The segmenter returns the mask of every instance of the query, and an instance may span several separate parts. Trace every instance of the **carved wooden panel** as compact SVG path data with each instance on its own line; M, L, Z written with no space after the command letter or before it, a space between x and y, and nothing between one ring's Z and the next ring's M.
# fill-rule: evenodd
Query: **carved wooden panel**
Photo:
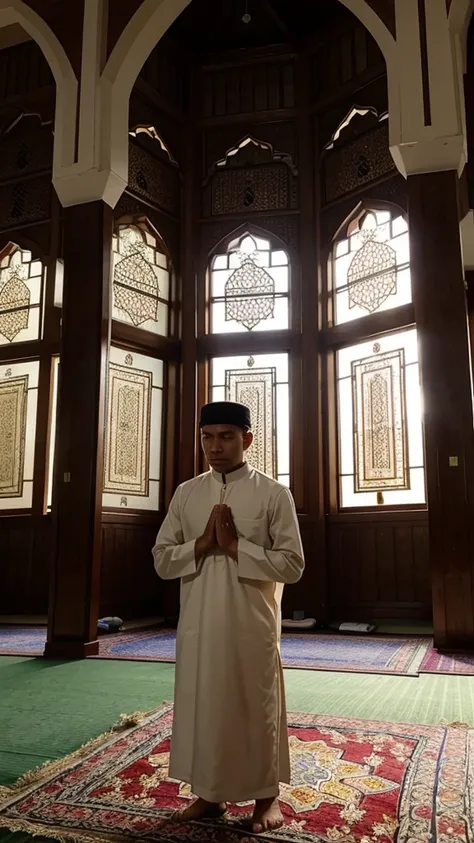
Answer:
M202 112L205 117L213 117L291 108L295 105L294 62L288 60L248 66L216 69L204 72L202 88Z
M185 138L182 128L182 124L173 119L169 114L149 104L137 85L132 91L130 100L129 119L130 130L134 130L137 126L155 127L169 150L173 159L180 165L182 160L182 151ZM145 134L140 134L135 142L153 155L169 163L169 157L159 149L159 143L147 138Z
M389 149L387 124L384 122L371 131L351 142L327 152L324 159L323 174L324 194L326 202L330 202L358 189L362 186L387 175L395 170L395 165Z
M100 616L117 615L125 619L147 616L159 616L162 608L161 601L162 585L154 570L151 550L154 544L159 525L114 523L104 517L102 529L102 555L100 609Z
M297 208L298 202L297 181L285 164L274 163L246 168L232 169L224 169L213 176L210 187L210 193L211 215L215 215L276 210L287 210ZM205 214L209 210L205 205Z
M50 557L52 550L52 534L51 515L36 517L3 517L0 522L0 614L46 614L48 606L49 576Z
M301 581L284 589L282 601L282 612L283 618L292 619L294 611L303 611L306 617L315 618L319 621L329 619L327 613L326 588L326 567L325 560L319 557L316 548L321 547L318 524L307 520L303 516L300 520L300 529L306 565Z
M180 187L179 174L177 168L168 165L146 152L134 143L129 143L129 188L135 193L145 198L154 204L173 214L178 215L180 203Z
M209 129L204 136L204 168L203 177L206 177L215 163L224 158L228 150L236 147L243 138L250 136L268 145L274 150L282 151L289 156L295 165L297 164L297 143L295 123L288 122L281 122L252 124L248 122L242 124L218 127L218 129ZM239 158L242 162L242 154L253 155L247 163L254 164L270 161L271 155L249 148L244 148L239 154ZM262 156L260 161L256 160L255 156L256 152Z
M339 139L336 143L337 147L343 145L376 128L381 116L388 111L388 103L387 80L386 73L374 80L360 89L350 91L346 96L337 98L335 103L323 108L318 114L315 123L315 131L321 151L329 143L336 130L345 124L344 128L339 133ZM346 124L346 120L354 108L358 110L367 110L365 114L357 114Z
M4 229L49 219L51 214L51 195L52 187L50 174L26 181L8 184L0 186L0 228Z
M53 136L52 125L41 126L39 119L35 117L24 117L12 130L3 136L0 135L0 182L12 179L16 177L21 178L36 172L52 169L53 155Z
M371 518L367 516L331 516L328 525L328 539L329 557L328 564L331 617L336 620L369 621L374 618L431 618L431 588L428 539L428 521L426 512L415 513L388 513Z

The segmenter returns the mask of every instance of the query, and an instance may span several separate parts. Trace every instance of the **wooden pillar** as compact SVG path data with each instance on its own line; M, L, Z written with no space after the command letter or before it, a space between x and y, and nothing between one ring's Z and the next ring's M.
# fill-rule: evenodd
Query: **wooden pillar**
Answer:
M413 295L418 332L424 407L426 465L429 516L435 644L439 648L465 649L474 647L474 579L473 574L474 542L474 441L469 336L458 215L458 178L455 170L410 176L408 180L409 216Z
M297 377L302 375L303 413L295 401L292 406L293 436L298 442L293 443L294 494L298 510L302 510L301 497L304 503L304 509L299 518L306 559L306 567L302 582L306 590L311 592L314 615L320 621L327 621L329 613L323 479L323 444L322 439L320 330L322 326L319 305L320 269L318 259L320 255L320 207L319 184L314 164L319 160L319 144L316 119L311 113L311 70L308 56L300 56L296 66L298 151L300 174L300 246L299 253L301 264L301 326L302 334L301 359L292 361L293 400L296 396L294 388ZM311 462L305 461L301 443L311 442L312 454Z
M48 637L45 655L51 657L78 658L98 653L98 643L96 639L101 559L101 508L103 459L104 406L110 332L110 270L113 212L102 200L64 209L64 288L62 334L59 381L58 428L53 502L53 515L55 526L55 548L52 567Z

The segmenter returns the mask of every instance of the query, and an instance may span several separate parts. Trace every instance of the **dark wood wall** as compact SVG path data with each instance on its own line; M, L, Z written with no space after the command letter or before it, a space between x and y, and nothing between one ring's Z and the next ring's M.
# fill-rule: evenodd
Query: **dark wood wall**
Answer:
M326 391L321 363L326 353L319 294L325 280L325 267L333 237L359 202L391 202L406 211L406 185L395 169L388 147L386 72L378 48L355 19L302 53L249 51L244 58L229 54L203 60L196 120L200 153L196 203L202 208L199 229L198 310L203 308L205 274L209 253L238 227L252 224L281 239L292 256L294 313L290 331L272 347L269 336L240 337L243 352L288 350L292 357L292 484L299 515L307 565L302 582L285 590L283 608L286 616L299 609L319 619L430 618L431 596L426 512L330 513L324 473L327 451L337 432L323 429L322 419L327 414ZM247 135L271 146L267 151L249 145L228 159L226 166L214 166ZM198 358L205 362L219 347L203 335L198 338ZM219 338L221 354L224 344L229 354L238 348L233 337ZM336 132L355 106L364 113L355 115L333 140ZM202 384L199 398L206 399L205 388Z
M320 34L313 44L298 52L287 47L193 57L168 37L147 61L132 93L129 128L155 127L169 151L143 132L130 139L130 182L115 211L116 220L145 215L164 239L172 258L178 288L173 343L166 352L175 373L169 387L165 453L165 505L176 483L187 478L200 465L193 432L197 402L189 387L199 362L198 400L206 400L206 361L217 350L212 338L204 336L204 285L208 256L218 243L241 225L254 225L284 242L291 256L294 290L292 327L278 345L292 354L292 480L308 565L302 582L286 590L283 612L288 615L299 608L319 619L338 618L364 620L376 617L429 618L431 605L426 512L347 514L330 513L324 471L329 443L324 423L327 393L322 363L326 352L320 302L323 273L333 235L360 200L389 201L406 208L405 182L396 172L388 150L386 77L382 55L364 28L349 16L344 24ZM55 86L36 45L29 42L0 52L0 67L8 67L0 108L4 126L22 112L36 112L49 143L47 156L41 141L28 142L28 120L22 120L12 135L0 137L0 246L9 239L30 238L45 257L61 256L61 214L51 190L51 137ZM150 551L162 514L158 517L105 512L102 525L103 547L100 614L119 614L126 617L176 611L176 588L159 583L153 572ZM49 515L0 518L0 613L46 612L49 546L54 536ZM247 146L224 168L214 166L248 134L267 147ZM355 105L367 112L353 117L335 140L335 132ZM124 332L115 336L123 347L134 347ZM241 185L251 186L252 202L246 201ZM27 165L17 150L28 143ZM253 349L271 341L253 336ZM194 337L195 311L198 315L198 337Z

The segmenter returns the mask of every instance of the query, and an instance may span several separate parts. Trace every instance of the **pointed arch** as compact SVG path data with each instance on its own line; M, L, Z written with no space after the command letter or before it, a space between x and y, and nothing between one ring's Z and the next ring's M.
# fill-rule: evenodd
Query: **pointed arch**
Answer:
M474 0L451 0L448 20L450 30L455 38L459 39L458 43L460 44L461 58L464 72L466 71L467 53L467 38L469 26L474 8Z
M56 87L56 101L53 166L54 170L71 165L74 161L76 122L77 94L78 85L76 76L64 49L56 36L44 20L22 0L3 0L0 6L0 27L18 24L34 39L42 51L55 79Z
M101 99L103 124L102 133L102 149L104 161L116 172L128 178L128 134L129 100L132 88L146 59L167 30L191 0L144 0L141 4L125 28L109 57L101 77Z
M225 167L229 164L233 157L238 155L246 146L252 146L268 152L274 161L284 163L288 166L294 176L298 176L298 171L290 154L275 149L271 143L264 141L253 135L248 133L242 137L239 141L227 150L223 158L219 159L212 165L208 174L206 182L217 169Z
M207 262L210 263L216 254L220 254L227 250L233 242L242 239L247 233L252 237L264 239L269 241L274 249L279 248L287 253L292 263L296 256L295 251L289 244L278 235L268 228L261 227L254 223L247 221L231 229L224 235L210 248L206 257Z
M331 242L333 247L340 240L345 238L350 227L358 222L366 213L387 211L394 215L402 216L408 222L408 216L407 211L399 205L393 202L376 199L372 199L369 197L360 200L346 216L344 219L333 233Z
M345 6L358 18L375 40L385 59L387 66L387 71L389 75L397 69L394 65L396 61L396 42L394 37L382 20L366 0L338 0Z

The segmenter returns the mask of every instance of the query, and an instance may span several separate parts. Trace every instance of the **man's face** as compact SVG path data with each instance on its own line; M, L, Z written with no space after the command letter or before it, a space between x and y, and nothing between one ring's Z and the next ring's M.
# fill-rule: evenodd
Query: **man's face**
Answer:
M252 434L232 425L205 425L201 431L201 440L203 449L209 465L215 470L222 474L227 474L241 465L244 460L244 453L252 442Z

